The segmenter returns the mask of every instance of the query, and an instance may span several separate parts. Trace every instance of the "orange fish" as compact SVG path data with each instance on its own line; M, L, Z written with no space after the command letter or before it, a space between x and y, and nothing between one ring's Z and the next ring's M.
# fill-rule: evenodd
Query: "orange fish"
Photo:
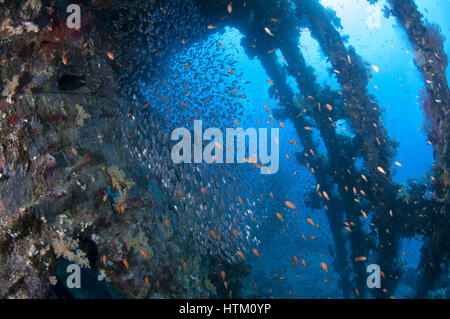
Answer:
M106 255L103 255L103 262L104 266L107 266L107 259Z
M108 57L112 60L114 60L114 54L112 52L108 51L107 52Z
M333 108L332 107L330 104L326 104L327 109L330 111L332 111Z
M216 234L212 229L210 232L212 237L213 237L214 240L218 239L217 238Z
M257 257L261 258L261 256L259 252L256 248L253 248L253 252Z
M187 263L185 261L183 264L183 268L185 271L187 267Z
M232 12L232 3L229 3L227 7L227 10L230 15Z
M305 126L304 129L307 130L311 131L313 129L311 127Z
M206 189L207 188L203 187L201 189L202 194L205 195L206 193Z
M140 251L143 256L147 259L151 258L150 257L148 253L145 249L141 248L140 247Z
M285 201L285 205L286 205L290 208L296 210L297 209L296 206L289 201Z
M363 261L367 260L367 258L363 256L359 257L357 257L353 260L358 261Z
M244 205L244 203L241 197L239 196L238 195L238 200L241 205Z
M297 266L298 264L298 260L296 256L293 256L294 266Z
M148 287L150 284L149 278L146 276L144 279L145 285Z
M307 222L311 224L313 227L315 225L313 220L311 218L307 218Z
M123 259L123 263L125 266L128 271L129 269L129 264L127 260L125 259Z
M245 257L243 252L238 250L237 253L242 260L245 260Z
M328 271L327 264L323 262L322 261L320 265L323 270L327 273L328 273Z
M280 213L277 212L276 215L279 220L283 222L284 221L283 218Z
M170 227L169 220L168 219L164 219L166 220L164 221L167 227Z
M221 274L222 280L225 280L226 276L225 270L224 272L222 269Z
M237 232L238 231L234 230L232 232L235 238L237 238L238 237Z

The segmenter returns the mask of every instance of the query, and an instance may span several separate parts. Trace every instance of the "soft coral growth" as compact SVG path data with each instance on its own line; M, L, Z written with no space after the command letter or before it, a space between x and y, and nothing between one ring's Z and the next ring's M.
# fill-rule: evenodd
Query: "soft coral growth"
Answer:
M428 34L427 35L427 41L423 44L426 45L428 49L433 50L437 49L443 46L443 44L445 41L445 37L442 35L440 25L434 23L432 24L427 25Z

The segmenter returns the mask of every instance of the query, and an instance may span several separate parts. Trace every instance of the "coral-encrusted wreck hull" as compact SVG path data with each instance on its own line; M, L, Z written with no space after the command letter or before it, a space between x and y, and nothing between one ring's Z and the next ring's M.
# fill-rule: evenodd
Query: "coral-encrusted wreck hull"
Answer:
M210 294L204 283L213 285L218 278L208 279L212 271L216 274L222 270L231 273L230 266L213 259L203 259L187 248L187 244L169 221L170 205L156 201L149 192L132 190L137 181L130 173L133 165L129 161L129 150L125 146L128 137L124 131L130 110L143 101L141 96L134 99L130 94L140 93L136 79L143 80L156 76L160 59L172 49L171 43L190 36L194 22L200 28L199 17L190 16L193 7L178 1L167 2L167 12L141 6L137 1L124 3L104 1L106 16L100 4L82 4L83 19L80 30L69 29L65 24L66 8L63 4L53 5L44 1L12 1L1 4L1 99L0 168L0 298L35 298L58 297L62 286L55 277L58 265L63 259L100 270L122 296L140 298L200 298ZM171 32L164 37L159 27L146 38L135 29L150 19L158 19L167 15L165 27ZM227 283L238 294L240 284L237 275ZM134 52L142 49L137 41L145 41L149 49L148 54ZM137 17L133 26L127 19L130 15ZM224 288L218 288L216 294L228 295ZM122 31L125 21L130 31ZM141 177L141 185L147 181ZM146 10L151 14L143 16Z

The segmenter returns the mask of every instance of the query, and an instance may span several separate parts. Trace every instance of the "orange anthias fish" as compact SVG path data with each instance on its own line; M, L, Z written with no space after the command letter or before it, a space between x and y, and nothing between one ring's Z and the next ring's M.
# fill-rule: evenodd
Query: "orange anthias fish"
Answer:
M285 201L285 205L286 205L290 208L296 210L297 209L296 206L289 201Z
M322 261L320 265L323 270L327 273L328 273L328 271L327 264L323 262Z
M217 238L216 234L212 229L210 232L213 239L216 240Z
M367 260L367 258L363 256L359 257L357 257L353 260L358 261L363 261Z
M129 269L129 264L127 260L125 259L123 259L123 263L125 266L128 271Z
M245 257L243 252L238 250L237 253L242 260L245 260Z
M283 222L284 220L281 214L277 212L276 215L279 220Z
M143 256L147 259L151 258L150 257L148 253L145 249L141 248L140 251Z
M253 248L253 252L257 257L261 258L261 256L259 252L256 248Z

